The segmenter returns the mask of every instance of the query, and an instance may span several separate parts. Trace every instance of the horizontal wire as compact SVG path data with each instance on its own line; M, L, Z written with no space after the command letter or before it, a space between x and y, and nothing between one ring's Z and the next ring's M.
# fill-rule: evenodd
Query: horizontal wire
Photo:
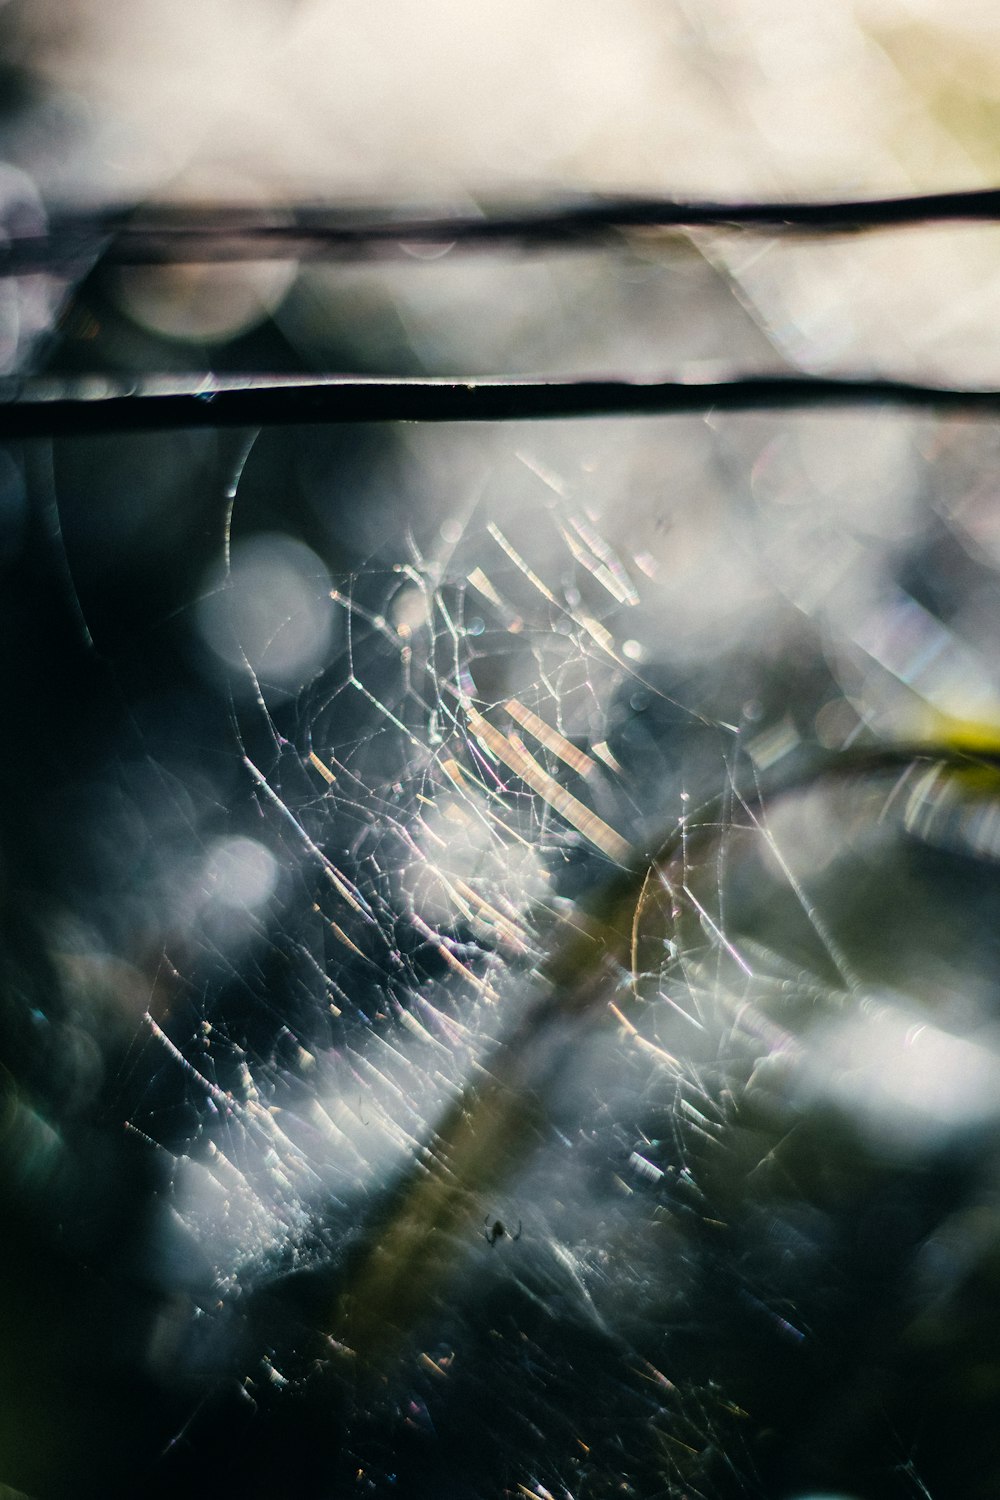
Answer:
M599 242L628 230L674 230L709 227L775 232L853 233L946 221L981 223L1000 220L1000 188L987 188L896 197L835 201L743 202L679 201L657 198L597 198L574 202L451 214L321 205L293 205L208 207L192 204L134 207L88 212L53 211L48 232L22 235L13 232L0 248L0 275L27 274L101 261L121 266L279 259L319 260L411 253L416 247L569 246Z
M716 379L691 375L660 379L501 379L243 376L116 382L102 377L73 380L29 379L0 383L0 440L198 428L255 428L321 424L508 421L636 415L674 415L889 405L972 416L1000 416L1000 389L943 387L876 378L837 378L802 375L748 375Z

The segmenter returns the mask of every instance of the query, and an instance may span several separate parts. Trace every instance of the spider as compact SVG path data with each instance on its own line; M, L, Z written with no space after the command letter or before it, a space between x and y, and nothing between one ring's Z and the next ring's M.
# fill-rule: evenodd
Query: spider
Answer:
M517 1233L511 1234L499 1219L494 1220L491 1226L488 1214L484 1222L484 1237L489 1245L493 1247L501 1239L507 1235L513 1243L520 1239L522 1231L521 1221L519 1219Z

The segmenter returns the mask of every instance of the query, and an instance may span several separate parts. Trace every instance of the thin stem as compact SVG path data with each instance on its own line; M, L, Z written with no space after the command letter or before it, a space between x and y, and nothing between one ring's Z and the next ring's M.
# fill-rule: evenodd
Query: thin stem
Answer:
M702 227L788 233L852 233L946 221L983 223L1000 219L1000 189L992 188L857 200L736 202L680 201L658 198L601 198L520 208L499 207L474 213L442 214L377 207L349 208L326 205L231 206L212 208L191 204L54 212L48 234L12 237L0 250L0 274L29 274L89 258L119 265L138 265L278 259L351 259L379 255L405 255L412 246L484 247L517 245L528 249L593 244L631 230L679 230Z
M962 389L875 378L837 378L791 375L741 375L718 379L691 377L655 379L502 379L326 377L193 377L188 380L117 383L106 379L71 382L16 380L0 388L0 440L193 428L272 427L313 424L502 421L632 415L673 415L886 405L975 416L996 416L1000 410L1000 389Z

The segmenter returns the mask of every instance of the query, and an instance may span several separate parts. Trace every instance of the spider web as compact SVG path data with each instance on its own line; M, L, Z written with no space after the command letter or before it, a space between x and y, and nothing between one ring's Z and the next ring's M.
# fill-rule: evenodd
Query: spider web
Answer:
M525 497L499 512L480 494L457 516L405 528L394 560L390 549L329 586L335 644L330 660L291 705L270 711L271 687L245 662L252 708L234 707L233 719L255 803L280 866L294 873L297 931L282 933L301 992L302 1027L281 1026L281 1062L261 1070L273 1090L287 1056L296 1056L299 1069L319 1066L310 1047L338 1042L355 1083L331 1088L353 1120L366 1114L368 1171L385 1171L381 1152L417 1141L443 1100L439 1084L421 1098L413 1049L430 1048L436 1070L455 1082L498 1031L507 971L531 968L577 894L633 858L634 841L650 836L660 812L636 791L641 757L670 726L722 757L735 732L682 705L643 671L641 647L627 629L643 630L639 584L649 589L658 562L648 550L624 560L528 444L510 451L507 435L491 434L472 443L459 437L429 456L435 469L450 468L454 490L463 492L463 467L486 471L502 452ZM398 1049L412 1132L401 1134L392 1075ZM667 803L679 775L661 750L651 772L665 781L657 799ZM198 1104L198 1131L216 1081L189 1074ZM150 1016L153 1040L181 1067L167 1036ZM254 1087L245 1063L239 1066L251 1118ZM378 1067L390 1069L381 1104ZM364 1054L379 1041L379 1066ZM640 727L652 709L656 730ZM346 1176L355 1187L360 1158Z
M461 1494L766 1493L774 1461L759 1433L773 1408L812 1423L819 1477L842 1434L819 1431L806 1392L837 1400L843 1352L937 1213L943 1153L993 1121L994 1050L984 1035L982 916L992 885L963 925L967 957L926 964L941 925L935 865L912 871L911 845L993 860L993 787L900 770L761 800L761 779L891 729L901 705L941 717L990 700L992 677L973 641L903 589L899 532L917 556L942 527L979 542L981 578L990 579L971 477L986 458L943 424L869 418L589 423L391 432L350 501L335 501L344 453L306 454L300 473L323 476L324 547L261 528L262 440L245 445L230 472L225 526L186 623L199 671L226 707L227 771L196 797L152 752L173 844L146 1002L116 1083L130 1131L163 1161L161 1252L187 1310L166 1320L164 1367L195 1380L199 1396L163 1458L167 1476L201 1473L235 1420L222 1390L280 1435L246 1466L261 1494L277 1476L289 1403L324 1493L428 1493L445 1481ZM907 1236L859 1289L850 1214L885 1191L905 1162ZM933 445L956 499L921 508L913 495ZM886 1090L872 1084L882 1060L897 1062L920 1025L926 1052ZM881 881L880 942L867 935L867 904ZM958 1075L973 1080L968 1111L957 1106ZM815 481L808 510L792 497L805 478Z

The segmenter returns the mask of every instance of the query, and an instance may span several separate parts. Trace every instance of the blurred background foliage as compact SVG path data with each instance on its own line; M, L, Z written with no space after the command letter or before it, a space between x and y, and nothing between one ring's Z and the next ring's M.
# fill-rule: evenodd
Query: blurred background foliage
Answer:
M994 774L913 768L768 799L766 819L736 796L758 776L797 781L813 755L908 741L997 748L1000 446L994 425L881 412L503 426L200 433L11 444L0 455L2 1013L0 1019L0 1496L203 1495L228 1482L249 1496L413 1495L991 1497L998 1491L997 816ZM0 230L39 233L66 208L230 202L281 217L302 200L462 211L598 192L745 198L854 196L996 185L1000 34L991 5L865 0L808 8L778 0L377 4L327 0L139 0L127 7L11 0L0 11ZM0 284L2 373L62 377L253 371L476 375L802 369L1000 384L995 227L939 226L855 237L629 233L586 250L399 252L352 262L113 268L97 257ZM484 1061L529 1074L516 1124L479 1158L432 1274L413 1251L414 1298L384 1364L360 1373L343 1352L338 1310L419 1215L419 1145L461 1100ZM616 1006L532 1030L531 988L547 943L609 887L618 839L641 851L726 787L732 794L643 906L632 973L599 978ZM358 895L345 902L324 856Z

